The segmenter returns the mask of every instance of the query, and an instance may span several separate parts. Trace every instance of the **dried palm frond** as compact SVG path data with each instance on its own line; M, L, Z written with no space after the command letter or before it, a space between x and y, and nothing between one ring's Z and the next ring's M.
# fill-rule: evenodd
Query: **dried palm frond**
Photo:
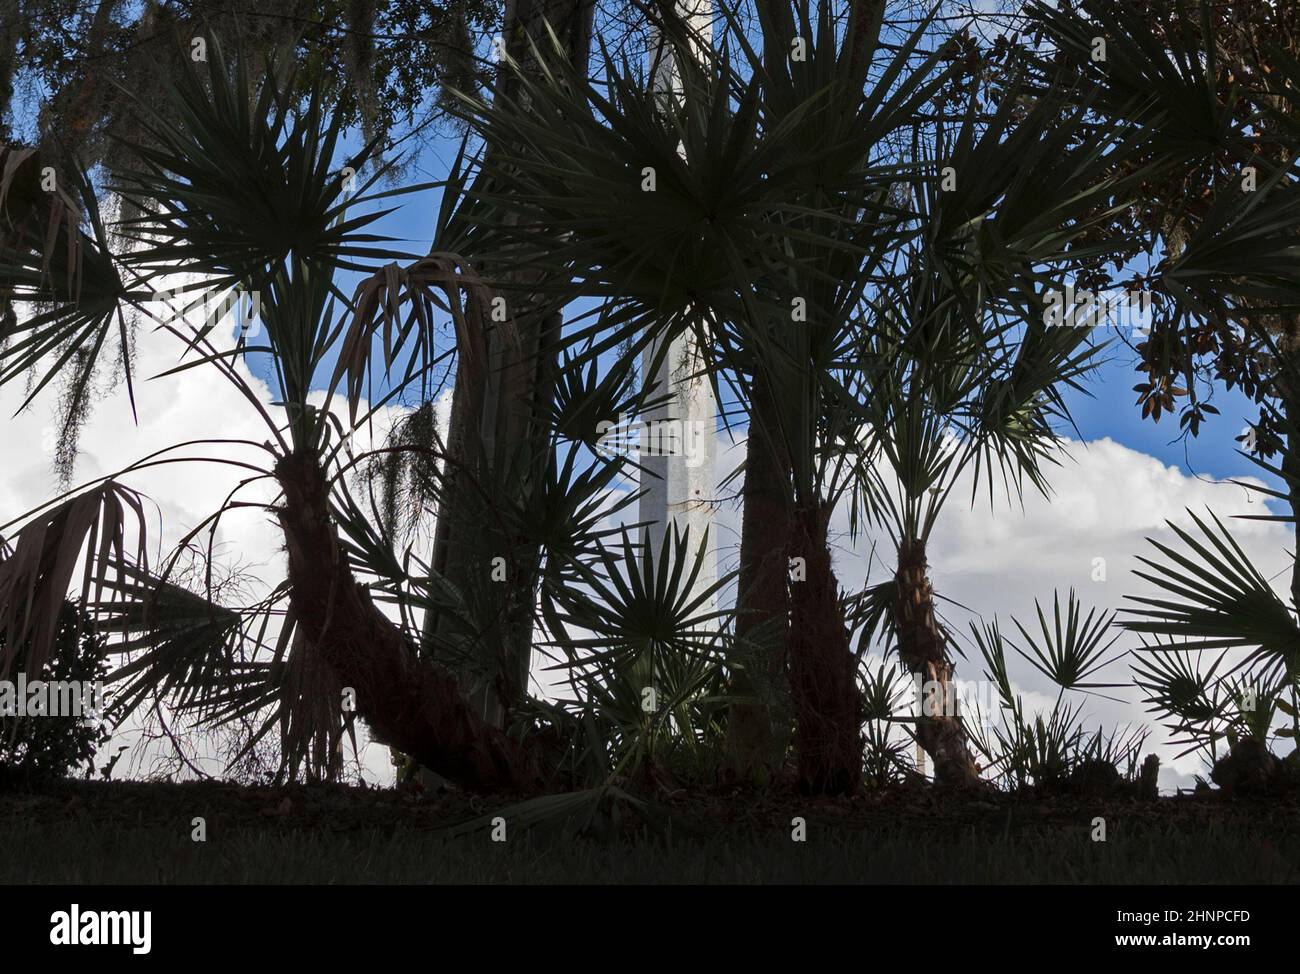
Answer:
M138 494L111 479L27 520L16 534L12 555L0 562L0 678L8 675L17 663L29 671L39 671L49 657L58 627L59 619L77 568L81 566L84 573L79 584L83 613L90 599L100 603L112 580L123 580L129 570L128 562L147 567L144 503Z

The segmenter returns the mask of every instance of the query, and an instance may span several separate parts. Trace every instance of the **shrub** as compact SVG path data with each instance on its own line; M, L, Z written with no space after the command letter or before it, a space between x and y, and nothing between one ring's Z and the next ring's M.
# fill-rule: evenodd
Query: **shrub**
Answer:
M110 735L104 715L23 717L0 714L0 785L10 781L28 781L35 778L64 776L83 766L87 777L93 772L93 756ZM103 679L108 671L101 640L84 625L80 626L76 607L68 602L60 615L55 650L38 673L27 672L27 681L77 681L84 684ZM22 660L26 654L20 652L17 659ZM13 673L7 679L16 680Z

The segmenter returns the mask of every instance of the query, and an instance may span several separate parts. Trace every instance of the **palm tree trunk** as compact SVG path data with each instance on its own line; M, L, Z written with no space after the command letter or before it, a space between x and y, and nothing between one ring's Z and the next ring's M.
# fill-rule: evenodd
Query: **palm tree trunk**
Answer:
M800 789L813 794L855 794L861 786L863 745L860 727L860 700L856 682L856 661L851 651L828 544L829 507L819 503L794 510L792 530L786 551L789 558L802 559L806 579L790 584L791 617L787 645L795 723L795 741Z
M743 493L743 510L734 644L732 648L731 693L750 700L730 705L727 715L727 749L730 768L741 779L759 783L780 769L788 737L788 684L785 671L785 652L789 628L788 565L785 552L792 530L789 459L770 433L775 427L758 419L772 408L765 383L756 378L751 395L753 410L747 447Z
M516 332L511 336L500 326L488 332L484 373L470 376L462 363L454 390L448 451L454 463L436 525L432 566L434 573L448 580L475 604L480 630L468 635L469 653L454 658L434 648L448 642L449 619L433 611L427 613L422 643L427 655L438 655L467 682L472 703L480 717L498 728L506 725L510 711L524 699L530 665L535 593L538 579L539 551L535 545L492 529L498 520L484 509L485 497L523 504L526 492L551 461L546 426L537 422L538 410L553 394L556 367L553 342L563 324L559 314L524 303L511 311ZM508 53L526 70L536 69L528 40L549 50L544 24L549 24L576 63L586 63L590 47L594 0L510 0L506 6L503 35ZM493 558L506 559L506 581L492 580ZM509 94L515 87L504 74L501 81Z
M416 648L374 604L366 588L353 575L330 513L328 482L314 453L299 452L280 459L274 473L284 493L284 504L277 512L286 542L291 613L313 649L331 666L341 683L355 691L357 713L369 727L373 738L417 759L421 764L458 783L472 788L526 790L536 786L539 777L524 753L498 729L483 721L469 704L456 675L441 665L419 657Z
M936 694L932 699L942 704L956 699L953 682L954 669L945 648L944 636L936 620L931 584L928 578L925 545L918 540L900 545L898 568L895 578L898 592L894 615L900 657L914 679L934 683ZM936 784L963 787L979 784L979 769L967 747L967 736L958 714L949 712L947 705L930 708L937 712L920 718L917 725L918 741L934 763Z

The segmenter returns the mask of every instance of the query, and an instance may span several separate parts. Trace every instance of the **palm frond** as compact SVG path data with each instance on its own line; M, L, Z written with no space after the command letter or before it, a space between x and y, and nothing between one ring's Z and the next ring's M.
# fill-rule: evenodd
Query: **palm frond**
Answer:
M127 579L131 564L147 567L145 515L141 496L110 479L51 508L37 513L24 522L14 538L12 554L0 562L0 636L4 646L0 659L0 678L9 674L17 663L30 671L39 671L49 657L58 628L59 618L78 567L83 570L79 584L81 616L90 600L100 604L111 582Z
M1101 613L1094 607L1081 619L1082 608L1071 588L1063 614L1058 592L1054 594L1052 623L1050 627L1040 604L1035 600L1040 635L1037 639L1017 619L1013 621L1028 646L1029 654L1013 644L1013 648L1035 668L1063 690L1087 690L1120 686L1120 684L1087 682L1090 677L1119 657L1106 658L1106 653L1120 637L1118 631L1108 639L1115 613Z
M1243 649L1247 651L1234 670L1258 665L1264 673L1284 673L1293 680L1300 671L1300 630L1293 608L1286 605L1211 511L1212 524L1189 511L1197 534L1167 521L1169 528L1186 549L1182 552L1155 539L1147 539L1164 559L1138 558L1147 570L1134 573L1164 592L1164 597L1129 596L1129 601L1140 607L1122 610L1132 618L1122 623L1130 631L1164 637L1157 650Z
M136 282L127 285L115 260L100 207L88 174L75 165L64 173L52 193L39 190L36 169L40 158L31 150L0 148L4 165L0 191L0 276L4 281L4 298L19 305L23 313L0 319L0 386L32 373L45 361L43 372L34 379L21 407L25 408L57 376L70 373L72 414L88 393L88 387L110 336L115 335L129 396L134 408L134 392L126 311L150 300L153 294Z

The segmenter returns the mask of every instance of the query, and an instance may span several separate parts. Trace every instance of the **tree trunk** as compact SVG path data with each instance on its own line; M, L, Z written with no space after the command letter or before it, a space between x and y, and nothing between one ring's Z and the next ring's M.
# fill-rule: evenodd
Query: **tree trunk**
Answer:
M804 580L790 583L791 616L787 647L795 722L795 741L800 789L813 794L855 794L862 784L862 740L860 728L860 699L856 683L856 661L851 651L828 546L829 509L819 504L795 509L787 553L803 570Z
M485 505L498 498L521 506L550 461L547 431L536 419L553 392L556 370L552 342L563 324L558 313L533 306L527 298L511 311L514 332L495 326L487 336L486 373L469 377L462 366L455 384L448 449L456 465L449 477L435 532L433 571L456 586L475 609L479 631L458 634L469 650L450 650L458 637L447 617L431 611L426 615L423 648L462 675L477 715L497 727L505 727L511 710L525 699L530 664L534 605L540 555L535 545L497 530L497 518ZM589 53L594 0L510 0L506 6L503 35L507 51L526 71L537 69L529 47L529 38L545 53L550 49L543 24L548 22L574 61L585 64ZM493 580L493 559L505 558L506 581ZM508 96L518 90L505 73L500 80Z
M979 769L968 749L966 732L955 707L954 669L945 649L945 638L935 618L932 588L927 576L925 543L913 541L900 546L898 568L895 576L898 592L894 615L901 660L914 678L931 684L936 694L925 698L933 702L933 715L918 717L917 734L919 742L934 763L936 783L947 786L970 787L980 784Z
M753 402L742 495L743 509L734 642L731 661L731 691L735 696L751 698L753 702L733 703L727 711L727 748L730 767L739 778L758 783L779 771L788 738L789 687L785 671L790 602L786 550L792 531L789 460L771 432L776 428L760 419L772 407L765 383L756 379L751 394Z
M538 784L538 775L525 754L503 733L481 719L468 704L457 676L444 667L420 657L401 631L373 603L366 588L353 575L330 513L328 484L315 454L296 453L278 461L274 473L284 492L284 503L277 513L287 543L290 608L311 647L331 666L342 685L354 689L358 716L368 725L374 739L415 757L421 764L462 785L482 789L528 790Z

